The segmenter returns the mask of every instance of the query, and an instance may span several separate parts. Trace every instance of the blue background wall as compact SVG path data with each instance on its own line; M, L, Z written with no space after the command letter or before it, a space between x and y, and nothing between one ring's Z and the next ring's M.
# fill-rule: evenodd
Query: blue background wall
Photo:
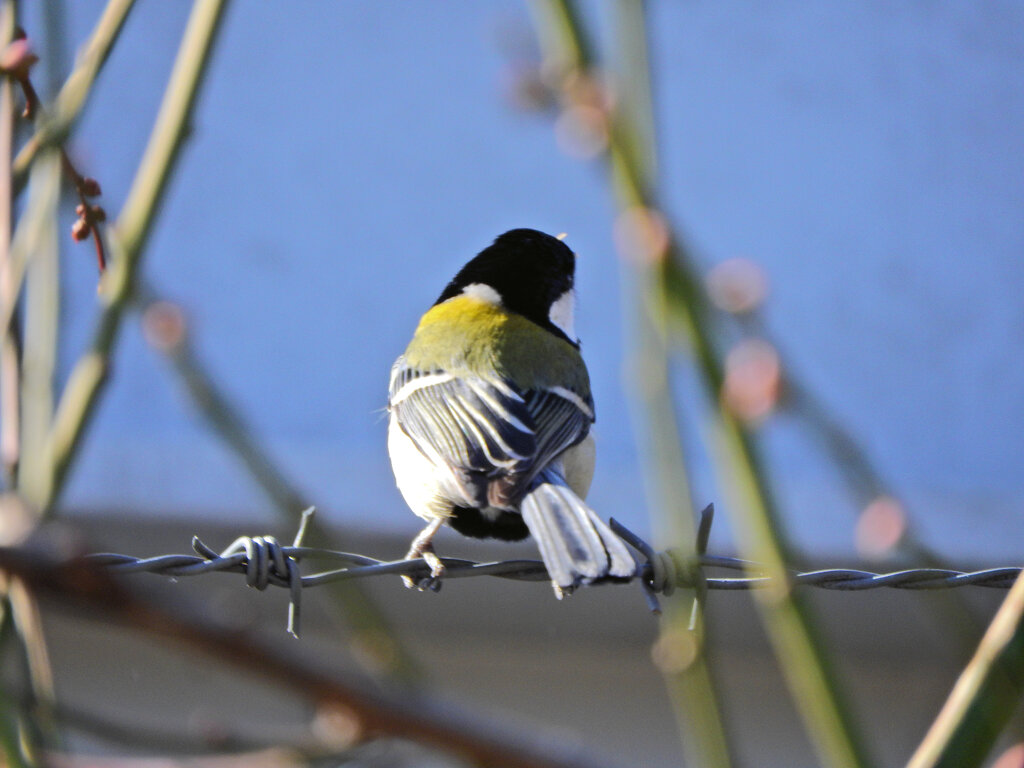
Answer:
M663 196L705 265L743 254L761 263L772 285L767 317L798 372L863 443L907 501L925 539L957 560L1018 560L1024 533L1024 300L1024 6L1011 2L972 4L944 1L924 5L709 2L650 3ZM418 525L395 492L384 450L386 378L419 317L457 267L503 230L520 225L567 233L580 256L578 327L592 374L598 409L599 465L591 500L601 512L647 530L624 381L620 264L612 242L613 209L601 170L562 154L546 117L517 111L509 99L514 73L508 52L529 53L530 22L520 2L239 2L233 3L187 148L146 257L146 276L157 291L187 308L200 353L272 451L338 524L415 531ZM110 386L64 500L70 508L249 517L269 508L234 460L204 431L161 358L147 348L136 321L124 335ZM72 148L83 169L101 179L107 210L116 211L130 184L187 14L186 3L138 3L100 82ZM768 434L786 517L801 543L817 553L850 551L854 510L813 444L784 421ZM89 246L82 245L66 261L65 370L88 339L96 279ZM74 45L85 39L103 3L66 2L66 37ZM694 455L700 499L719 499L706 459Z

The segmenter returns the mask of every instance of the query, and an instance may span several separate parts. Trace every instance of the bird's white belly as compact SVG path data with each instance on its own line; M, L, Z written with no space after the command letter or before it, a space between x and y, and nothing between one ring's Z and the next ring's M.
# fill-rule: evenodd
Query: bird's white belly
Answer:
M445 488L446 472L443 463L439 465L428 458L398 425L393 413L390 418L388 430L388 450L397 485L405 501L415 514L427 520L449 516L453 505Z

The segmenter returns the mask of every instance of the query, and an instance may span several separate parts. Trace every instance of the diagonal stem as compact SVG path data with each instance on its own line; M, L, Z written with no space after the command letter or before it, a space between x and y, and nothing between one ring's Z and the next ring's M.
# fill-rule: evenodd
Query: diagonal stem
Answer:
M774 585L756 594L762 617L794 699L823 763L833 766L864 766L868 761L848 715L806 605L788 586L786 566L788 549L750 433L720 398L724 379L723 362L713 340L707 303L687 252L680 239L671 232L658 210L650 180L644 174L641 160L616 114L608 119L608 159L620 210L660 221L665 231L663 243L647 254L653 265L652 273L659 293L653 310L663 312L667 328L690 341L693 358L711 402L715 403L720 431L721 466L735 497L733 507L740 516L740 545L747 558L763 561ZM589 77L595 64L584 55L590 48L570 0L547 0L542 4L556 21L547 37L564 76Z
M36 132L25 144L14 160L14 179L16 189L24 184L29 168L41 150L62 144L68 137L86 102L96 78L104 65L136 0L110 0L105 8L76 65L58 94L53 109L42 122Z
M12 316L18 299L20 277L16 273L11 250L13 203L12 178L9 162L12 153L15 112L14 85L11 78L3 76L0 80L0 308L6 318ZM20 347L14 325L5 319L0 336L0 461L5 487L13 486L20 454L20 405L19 401L20 373ZM3 5L0 23L0 40L5 46L13 35L15 23L15 4L9 0Z
M656 287L645 264L636 261L632 274L634 358L631 367L634 389L642 415L637 426L638 440L646 455L648 493L656 530L676 548L681 568L688 569L696 560L696 530L689 469L683 450L683 438L672 392L671 345L664 328L644 309L649 305ZM687 590L684 594L668 597L653 654L673 703L683 747L692 764L720 768L731 766L729 743L719 702L720 694L706 650L708 641L703 614L691 612L695 591ZM631 138L633 156L650 184L654 183L656 169L656 144L651 107L651 92L645 4L634 0L620 0L616 5L619 48L620 109L616 118Z
M974 656L960 676L941 711L908 764L908 768L971 768L982 764L1002 730L1024 697L1024 572L1017 579L982 639Z
M51 433L51 483L43 508L49 509L59 496L82 436L103 390L124 313L134 291L143 251L189 128L200 86L208 67L215 40L228 0L196 0L193 7L150 139L125 203L109 238L113 259L100 284L101 311L91 347L74 366L60 401Z

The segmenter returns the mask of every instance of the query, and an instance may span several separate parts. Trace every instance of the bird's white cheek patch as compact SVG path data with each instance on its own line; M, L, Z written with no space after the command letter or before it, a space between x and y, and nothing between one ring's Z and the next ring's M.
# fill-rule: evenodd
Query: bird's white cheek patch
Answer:
M549 313L549 318L552 323L565 333L568 338L574 342L578 341L574 331L574 291L571 288L562 294L556 301L552 303Z
M466 286L462 291L462 295L469 297L475 298L481 301L498 306L502 305L502 300L500 294L492 287L483 283L473 283Z

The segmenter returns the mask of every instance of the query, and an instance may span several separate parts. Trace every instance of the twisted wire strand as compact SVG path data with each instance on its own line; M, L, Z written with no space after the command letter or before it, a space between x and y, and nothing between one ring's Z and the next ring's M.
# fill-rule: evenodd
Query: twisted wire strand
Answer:
M101 553L87 555L86 560L120 574L144 572L176 577L203 575L212 572L246 573L248 584L262 590L269 585L291 587L288 568L281 569L278 558L296 563L315 558L343 563L344 567L301 575L299 582L304 589L333 581L384 575L409 575L413 577L429 575L429 568L420 560L383 561L359 554L305 547L283 546L274 542L279 549L277 555L250 557L245 551L204 556L176 554L139 558L123 554ZM884 573L855 569L835 568L791 573L790 581L796 585L843 591L883 588L914 589L936 589L972 586L1008 589L1021 571L1022 567L998 567L974 571L930 568L910 569ZM441 558L446 567L444 580L487 575L525 581L547 581L549 577L542 561L526 559L484 562L453 558ZM767 587L771 580L767 576L750 575L741 577L704 577L707 589L743 590ZM700 557L701 568L721 568L756 573L759 564L732 557L705 555ZM647 582L654 582L655 570L650 563L640 565L634 577ZM671 568L674 587L694 587L692 583L675 568ZM272 537L255 537L252 541L263 539L266 543Z
M269 586L287 587L290 592L288 631L297 637L299 633L301 590L339 580L385 575L407 575L420 584L437 588L423 559L384 561L364 555L302 546L302 539L314 508L304 510L292 547L283 545L271 536L240 537L219 553L194 536L192 542L195 555L173 554L144 558L112 553L87 554L86 561L120 574L146 572L173 577L196 576L214 572L244 573L247 585L263 591ZM670 595L677 587L694 589L695 595L690 625L695 627L707 590L747 590L767 587L772 581L761 564L742 559L706 554L714 508L710 504L701 514L695 549L697 566L685 568L670 550L658 551L616 520L610 521L611 528L640 554L632 580L639 580L651 611L659 613L658 595ZM970 572L935 568L908 569L886 573L840 568L788 572L787 580L793 585L843 591L889 588L920 590L974 586L1008 589L1021 572L1021 567L999 567ZM525 559L485 562L443 557L445 580L486 575L523 581L546 581L550 578L542 561ZM299 564L315 559L334 563L341 566L303 575ZM743 571L744 577L708 577L703 570L708 568Z

